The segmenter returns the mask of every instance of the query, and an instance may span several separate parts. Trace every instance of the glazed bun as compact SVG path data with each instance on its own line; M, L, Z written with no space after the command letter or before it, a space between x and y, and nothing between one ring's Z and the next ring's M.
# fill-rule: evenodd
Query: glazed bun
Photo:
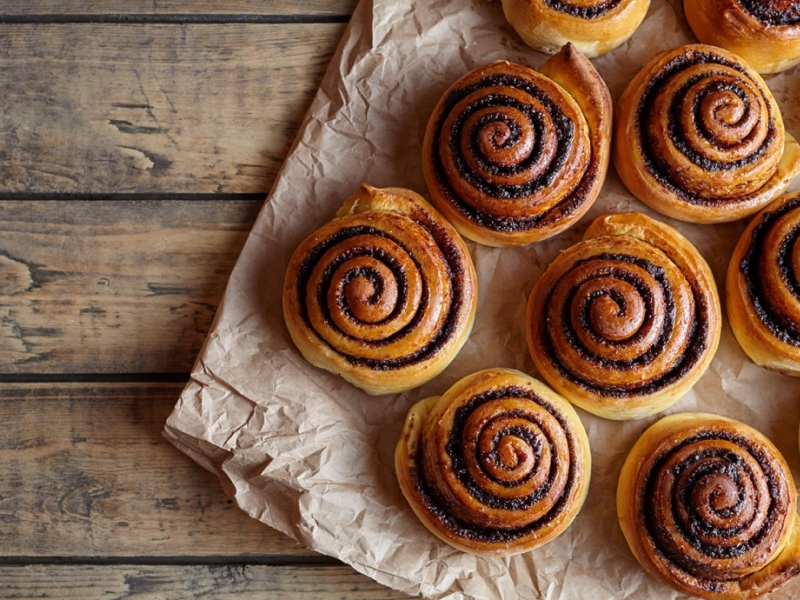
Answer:
M617 493L617 507L620 526L633 554L645 570L663 583L691 596L709 599L731 600L758 597L779 587L800 573L800 534L796 512L797 494L789 467L777 448L761 433L741 422L706 413L684 413L666 417L652 425L634 445L622 468Z
M750 223L737 244L729 265L726 287L727 312L734 334L747 355L758 365L793 376L800 376L800 258L800 193L791 193L780 197L757 215Z
M529 350L537 370L554 389L585 410L609 419L633 419L659 412L683 396L704 373L716 352L721 332L721 308L716 286L709 266L696 249L674 229L638 212L601 216L592 223L581 242L563 251L549 266L530 293L525 320Z
M518 371L506 369L488 369L463 378L442 395L422 400L409 411L395 454L395 466L400 487L414 512L426 528L443 541L462 551L483 555L506 556L522 553L547 543L564 531L577 515L587 494L591 469L591 462L588 438L577 414L568 402L543 384Z
M478 292L473 264L463 240L444 218L417 193L403 188L377 189L364 184L340 209L336 218L310 235L295 251L287 268L283 292L284 319L293 341L306 359L317 366L337 374L371 394L386 394L412 389L435 377L452 361L468 337L474 318Z
M566 0L502 0L503 10L508 21L526 43L534 49L549 54L556 53L565 43L571 43L587 57L592 58L605 54L627 40L641 24L648 10L650 0L586 0L578 2Z
M573 47L567 46L544 64L538 72L521 65L502 61L483 66L463 76L444 93L430 118L424 139L422 165L426 183L434 203L463 236L480 243L493 246L523 245L553 236L575 223L595 201L605 178L610 154L611 100L607 87L590 62Z
M629 190L643 202L661 213L680 220L704 223L733 221L751 215L782 193L800 171L800 147L792 136L785 132L779 107L762 78L739 57L723 49L705 45L687 45L663 52L652 59L634 78L620 98L615 125L613 156L618 173Z

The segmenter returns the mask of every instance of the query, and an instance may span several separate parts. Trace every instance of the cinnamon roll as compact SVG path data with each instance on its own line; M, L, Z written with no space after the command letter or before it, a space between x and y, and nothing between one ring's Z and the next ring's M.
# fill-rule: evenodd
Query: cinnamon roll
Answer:
M283 312L291 338L308 362L339 375L371 394L385 394L411 389L433 378L449 364L467 339L474 319L477 291L474 267L464 242L444 218L418 194L402 188L377 189L364 184L338 211L337 217L304 240L292 256L287 269L283 291Z
M734 334L747 355L758 365L794 376L800 376L800 242L800 193L791 193L780 197L755 217L744 232L735 249L727 272L726 295L727 312Z
M464 236L481 243L494 246L522 245L552 236L568 227L584 214L595 200L606 175L610 151L611 101L607 87L590 62L574 48L568 45L543 65L539 72L518 64L498 62L481 67L467 74L450 87L440 100L429 121L423 145L423 173L434 203Z
M573 44L588 57L593 58L606 53L625 42L642 23L651 0L501 0L505 17L527 45L541 52L552 54L568 42Z
M482 555L511 555L524 552L547 543L566 529L580 510L587 493L591 469L591 461L587 435L575 411L568 402L541 383L517 371L506 369L488 369L463 378L444 394L421 401L409 411L395 454L395 465L400 488L418 518L436 536L459 550Z
M634 419L663 410L690 389L707 368L718 346L721 330L720 303L712 273L707 263L692 245L674 229L639 213L604 215L593 221L582 241L561 253L537 282L530 295L526 315L527 343L537 371L554 389L585 410L609 419Z
M722 47L739 55L753 68L760 73L776 73L789 69L800 62L800 0L684 0L684 10L688 23L699 40L704 43Z
M800 573L800 535L796 513L797 495L790 470L781 454L767 438L754 429L740 422L706 413L687 413L669 416L652 425L634 445L622 468L617 493L617 508L621 528L633 554L646 571L664 583L684 593L708 599L753 598L772 591Z
M754 213L781 193L800 171L800 147L792 136L785 132L780 111L771 93L759 75L734 54L720 48L700 44L681 47L658 54L635 77L624 92L618 106L613 153L615 165L624 183L635 196L657 211L677 219L705 223L732 221Z

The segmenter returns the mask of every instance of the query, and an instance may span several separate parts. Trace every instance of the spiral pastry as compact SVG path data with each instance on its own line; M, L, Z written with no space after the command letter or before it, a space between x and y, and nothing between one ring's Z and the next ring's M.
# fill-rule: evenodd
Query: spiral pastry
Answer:
M735 55L722 49L704 45L689 45L661 53L648 63L631 82L621 97L615 126L614 161L622 180L634 195L659 212L681 220L705 223L732 221L750 215L779 195L800 171L800 148L794 138L785 132L779 108L760 76Z
M571 43L588 57L593 58L606 53L625 42L641 24L648 10L650 0L501 0L505 17L527 45L541 52L553 54L566 43Z
M518 554L547 543L567 528L580 510L587 492L591 469L591 461L587 436L577 415L568 402L541 383L517 371L506 369L488 369L463 378L443 395L421 401L410 409L395 455L395 466L401 490L421 522L440 539L460 550L481 555L509 555Z
M790 471L784 459L771 442L756 430L740 422L706 413L685 413L667 417L652 425L634 445L622 468L617 493L618 516L623 533L636 559L654 577L684 593L704 598L727 599L753 598L769 592L800 573L800 542L796 514L797 495Z
M687 391L705 371L718 346L721 328L720 303L711 270L695 248L674 229L637 212L602 216L595 220L586 232L583 241L561 253L534 286L528 301L526 316L527 341L534 364L545 380L568 400L597 415L611 419L634 419L663 410Z
M688 22L698 39L704 43L722 47L742 57L752 68L761 73L777 73L788 69L800 63L800 0L684 0L684 11Z
M726 288L727 310L734 334L747 355L758 365L794 376L800 376L800 242L800 193L792 193L780 197L755 217L744 232L735 249L728 270Z
M524 66L506 62L497 62L472 71L456 82L441 98L430 119L423 144L423 172L434 203L465 237L492 246L521 245L547 238L568 227L584 214L595 200L606 174L610 151L611 101L607 87L589 61L571 46L566 47L548 60L538 73Z
M402 188L377 189L363 184L356 194L347 200L334 219L301 242L287 268L283 292L284 316L290 335L308 362L339 375L371 394L386 394L410 389L432 379L450 363L467 339L474 319L477 294L474 268L465 245L454 229L418 194Z

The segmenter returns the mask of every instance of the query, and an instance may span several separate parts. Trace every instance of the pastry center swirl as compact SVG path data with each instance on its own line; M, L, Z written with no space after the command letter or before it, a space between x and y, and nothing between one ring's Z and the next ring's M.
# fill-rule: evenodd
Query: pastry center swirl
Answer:
M714 54L692 49L666 62L649 83L642 96L637 113L637 124L646 167L651 174L670 190L689 202L700 204L715 204L732 202L759 191L777 171L783 148L783 134L776 126L768 94L762 83L750 77L743 67Z
M442 100L432 139L432 171L439 187L452 206L472 221L484 227L501 231L525 230L537 227L548 214L575 193L588 170L591 153L586 122L575 101L559 86L531 70L528 78L500 72L486 73L474 81L467 81L451 90Z
M551 405L529 390L510 386L461 400L454 417L441 431L435 426L435 435L425 437L427 446L423 446L422 465L426 481L433 496L467 528L495 528L506 531L508 535L526 535L537 528L544 526L560 513L574 485L576 457L575 442L563 416ZM445 468L437 457L445 455L449 463Z
M653 393L671 384L692 368L708 344L707 299L695 290L696 282L690 281L679 267L665 254L646 243L632 238L619 243L620 252L603 253L604 237L585 241L581 257L564 269L546 299L541 318L544 346L550 363L571 381L600 395L618 397Z
M297 279L298 295L303 301L301 315L308 325L329 347L352 363L380 370L396 368L427 360L452 336L463 307L463 260L447 236L432 223L418 223L404 216L386 213L378 220L365 215L355 215L336 220L335 225L320 230L319 241L302 262Z
M678 568L701 580L724 581L743 577L763 566L775 550L784 529L785 509L789 501L789 492L779 466L762 445L749 439L722 431L700 433L685 440L657 459L650 470L641 500L648 534L658 551Z
M363 265L342 267L340 273L330 288L338 296L337 303L357 321L365 323L378 323L390 317L399 303L401 295L406 296L406 286L398 285L398 280L387 266L366 256L363 261ZM414 285L415 291L419 290L418 285ZM419 300L415 299L414 305L418 305Z

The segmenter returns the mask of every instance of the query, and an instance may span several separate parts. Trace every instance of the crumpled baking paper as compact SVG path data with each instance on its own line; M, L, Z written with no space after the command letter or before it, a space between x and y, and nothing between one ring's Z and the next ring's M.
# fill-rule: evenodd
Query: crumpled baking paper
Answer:
M536 375L526 347L523 326L525 301L535 281L559 251L578 241L589 221L605 212L638 210L666 221L684 233L710 262L721 291L727 262L745 223L711 226L691 225L656 216L626 191L612 168L596 205L576 226L553 239L523 248L494 249L469 243L480 285L476 323L468 343L444 373L419 389L393 396L371 397L340 379L309 365L293 346L283 322L280 293L287 261L301 240L329 219L359 184L409 187L426 195L420 164L420 149L426 123L436 101L453 81L476 66L501 58L537 67L547 58L526 47L505 20L499 2L473 0L361 0L272 191L235 266L211 330L186 387L166 424L165 436L194 460L218 475L228 495L249 515L395 589L432 598L532 599L677 598L681 596L647 576L629 552L616 520L615 489L622 462L636 439L659 416L628 422L609 422L578 409L590 440L593 458L592 482L583 511L565 533L543 548L511 558L482 558L456 551L435 538L416 519L400 492L394 476L393 451L408 408L419 399L441 393L461 377L486 367L511 367ZM727 324L713 365L693 389L665 413L703 410L751 423L776 443L798 478L798 421L800 417L800 380L768 372L753 365L739 348ZM629 80L658 51L695 40L683 18L680 0L653 0L645 22L626 44L594 61L616 100ZM800 136L800 71L766 78L783 112L788 130ZM800 580L772 594L776 600L800 596Z

